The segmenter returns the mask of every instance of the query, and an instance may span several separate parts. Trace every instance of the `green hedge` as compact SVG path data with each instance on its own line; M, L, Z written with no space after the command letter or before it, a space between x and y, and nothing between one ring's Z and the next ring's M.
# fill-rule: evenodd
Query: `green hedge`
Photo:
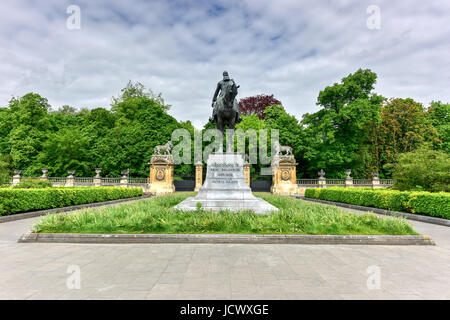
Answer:
M12 187L12 188L21 189L40 188L47 188L52 187L52 183L48 181L39 179L28 178L24 178L22 179L21 179L20 183Z
M400 211L420 214L450 219L450 194L443 192L437 193L405 191L389 190L365 188L348 188L332 187L330 188L314 188L305 190L305 197L365 206L378 208L396 211Z
M141 188L105 187L63 187L61 188L29 189L0 189L0 215L7 215L15 213L64 207L69 206L92 203L140 196L144 193Z

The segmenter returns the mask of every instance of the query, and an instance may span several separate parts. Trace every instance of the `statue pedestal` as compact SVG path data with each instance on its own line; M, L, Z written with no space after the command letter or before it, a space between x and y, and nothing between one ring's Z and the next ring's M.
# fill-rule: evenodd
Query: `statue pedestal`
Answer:
M169 194L175 192L175 187L173 183L173 177L174 163L172 155L164 155L154 154L151 159L150 163L150 185L149 192L153 195L158 195Z
M271 191L273 194L282 195L295 195L299 193L298 186L296 180L296 164L294 156L290 155L280 155L275 157L272 163L273 175Z
M251 210L258 214L264 214L273 211L279 211L276 207L261 199L254 196L244 177L244 163L242 155L237 153L214 153L209 156L207 163L207 173L204 185L200 189L197 196L188 198L174 207L174 209L184 210L188 211L197 209L197 204L200 203L202 209L215 211L226 210L236 211L247 210Z

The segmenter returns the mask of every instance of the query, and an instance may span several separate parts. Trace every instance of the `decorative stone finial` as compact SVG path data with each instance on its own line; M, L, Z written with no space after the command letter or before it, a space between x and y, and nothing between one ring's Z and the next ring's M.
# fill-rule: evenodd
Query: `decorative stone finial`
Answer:
M42 174L41 178L47 178L48 169L46 168L42 168L41 171L42 169Z
M347 180L353 179L350 177L351 171L351 169L347 169L345 172L347 176L346 177Z
M324 179L325 173L323 169L320 169L319 173L318 171L318 175L320 176L320 179Z
M129 169L125 169L127 170L121 172L122 176L122 179L127 179L127 177L129 174Z

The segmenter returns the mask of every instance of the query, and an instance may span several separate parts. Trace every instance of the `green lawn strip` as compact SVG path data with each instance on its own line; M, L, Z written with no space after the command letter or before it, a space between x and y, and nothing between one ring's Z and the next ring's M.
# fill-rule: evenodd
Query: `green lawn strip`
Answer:
M51 214L40 218L34 225L34 231L44 233L146 233L223 234L311 234L350 235L412 235L417 234L405 219L399 218L381 218L371 213L356 215L338 208L296 200L292 198L260 193L255 195L264 199L279 208L279 212L267 215L256 215L249 211L234 212L224 211L217 213L202 210L187 212L173 210L172 207L194 193L177 193L171 195L136 201L131 203L108 207L88 209L66 214Z

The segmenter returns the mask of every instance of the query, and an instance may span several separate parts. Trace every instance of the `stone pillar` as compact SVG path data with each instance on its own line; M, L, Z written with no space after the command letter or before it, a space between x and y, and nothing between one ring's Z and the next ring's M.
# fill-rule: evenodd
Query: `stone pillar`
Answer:
M347 176L346 175L345 183L345 187L353 187L353 178L349 175L351 174L351 170L349 169L348 168L345 172Z
M195 173L195 192L198 192L200 188L201 188L203 183L202 179L203 173L203 167L202 162L197 162L195 165L196 170Z
M296 182L296 166L297 164L293 155L279 155L277 159L277 163L272 163L273 174L271 191L273 194L284 195L298 195L298 186Z
M175 187L173 182L174 170L174 162L172 154L154 154L149 162L150 166L150 193L153 195L158 195L167 194L175 192Z
M250 174L251 164L247 162L245 162L244 165L244 174L245 180L248 186L250 187Z
M73 187L75 184L75 176L74 178L75 171L71 170L69 170L68 173L69 175L67 176L65 186L68 187Z
M48 181L48 175L47 177L48 169L46 168L42 168L42 177L41 175L40 180Z
M318 173L319 177L318 180L318 184L319 188L325 188L326 186L326 184L325 173L323 169L321 169Z
M101 172L101 168L97 168L95 169L96 175L93 180L94 186L101 186L101 178L100 174Z
M379 176L378 172L373 172L372 175L372 186L373 188L377 188L381 187L380 182Z
M121 176L122 174L120 181L120 186L123 187L128 187L128 183L129 169L126 170L121 172Z
M21 172L23 171L19 170L15 170L14 172L14 176L12 178L12 186L18 185L20 183L21 179Z

